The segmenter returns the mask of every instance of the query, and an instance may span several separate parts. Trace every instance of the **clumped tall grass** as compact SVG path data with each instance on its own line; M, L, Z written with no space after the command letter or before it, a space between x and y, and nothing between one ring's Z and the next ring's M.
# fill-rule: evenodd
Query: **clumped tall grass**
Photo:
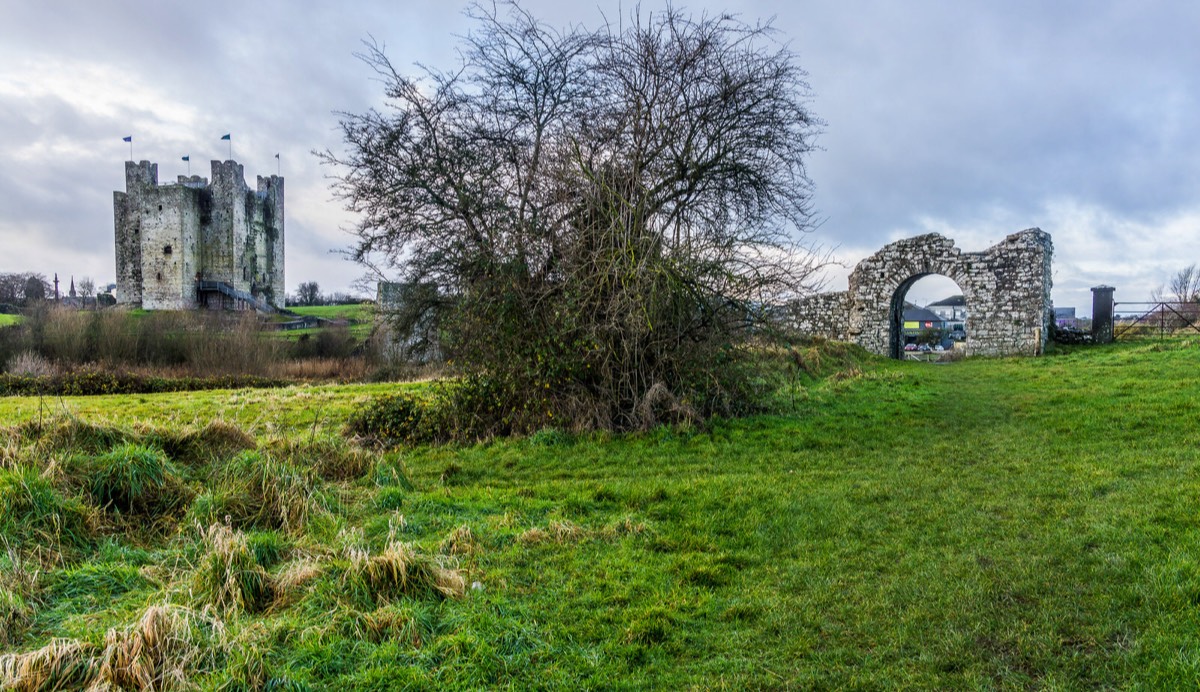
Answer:
M202 605L210 606L225 614L260 611L273 599L273 586L270 576L257 561L244 533L222 524L215 524L199 531L205 548L196 565L192 581L192 592Z
M93 678L95 671L95 663L92 655L94 647L75 640L55 639L40 649L25 653L0 655L0 680L4 681L4 689L22 692L34 692L84 689Z
M272 448L272 452L298 468L311 469L322 479L330 481L344 481L360 478L370 470L375 462L374 455L361 448L353 446L341 437L324 435L304 437L300 439L286 438L278 441Z
M25 691L86 690L92 692L119 690L151 691L190 688L197 673L211 669L222 650L223 633L220 624L185 608L169 605L149 606L134 624L125 629L109 629L101 646L73 639L55 639L43 647L29 652L0 655L0 689Z
M382 552L372 556L367 550L348 550L348 564L342 575L341 586L354 602L370 604L383 600L404 596L423 598L432 596L442 598L459 598L465 594L465 580L461 571L443 566L433 557L419 553L411 546L391 539Z
M153 516L159 516L175 512L190 500L192 493L182 479L180 473L164 452L141 444L124 443L106 453L76 461L74 472L83 475L79 480L97 505L106 510Z
M46 454L54 453L75 454L79 453L98 454L106 452L117 445L135 439L135 434L117 427L89 423L70 416L57 416L45 420L29 422L19 426L18 430L23 440L36 443L40 451Z
M10 469L0 469L0 535L20 550L44 549L48 550L77 549L88 545L93 533L94 517L92 512L77 499L64 496L47 477L29 466L18 466Z
M300 467L273 454L256 451L245 451L234 457L217 474L219 480L211 494L198 499L192 509L194 519L204 522L220 521L227 518L233 526L241 528L255 527L293 532L301 530L311 515L321 509L321 498L317 491L317 478L313 470Z
M164 431L157 441L172 459L191 468L203 467L215 462L225 461L240 452L256 449L257 443L253 437L240 428L215 419L201 427L191 427L176 431Z
M35 597L40 573L36 565L28 564L13 548L8 548L0 557L0 646L12 643L29 622L35 610Z
M98 657L97 673L89 689L144 690L185 689L197 670L209 669L219 650L212 640L213 622L188 609L171 605L149 606L138 621L126 630L110 629L106 635L104 652Z
M17 430L10 428L0 428L0 469L10 468L16 464L19 456L21 437Z

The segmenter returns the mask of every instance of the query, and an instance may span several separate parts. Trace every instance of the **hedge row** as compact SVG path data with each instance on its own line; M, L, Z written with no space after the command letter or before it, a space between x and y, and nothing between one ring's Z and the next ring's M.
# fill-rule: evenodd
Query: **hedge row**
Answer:
M234 375L211 377L190 377L168 378L116 372L93 371L89 370L48 376L17 375L0 372L0 396L29 396L50 395L59 396L163 393L219 389L268 388L287 386L290 382L258 376L244 375Z

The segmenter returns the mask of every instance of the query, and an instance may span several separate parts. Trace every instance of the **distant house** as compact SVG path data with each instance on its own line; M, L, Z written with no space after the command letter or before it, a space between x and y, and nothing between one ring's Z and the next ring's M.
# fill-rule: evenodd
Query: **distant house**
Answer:
M968 312L964 296L960 294L946 298L942 300L928 304L926 309L936 314L947 323L946 328L951 331L965 331L965 322Z
M947 321L939 315L930 310L916 306L908 305L903 312L902 334L906 343L914 342L921 332L928 330L943 330L948 331Z
M1055 323L1057 327L1074 328L1078 326L1074 307L1054 307L1054 313Z

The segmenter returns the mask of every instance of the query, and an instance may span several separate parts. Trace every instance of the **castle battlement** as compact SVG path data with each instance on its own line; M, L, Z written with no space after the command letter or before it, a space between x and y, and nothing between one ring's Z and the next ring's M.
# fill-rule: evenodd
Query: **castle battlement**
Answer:
M149 309L242 308L255 304L282 307L284 299L284 179L279 176L258 177L256 190L246 186L243 166L232 160L211 162L211 178L179 175L176 182L159 185L157 163L126 161L126 191L114 191L114 219L117 265L117 300Z

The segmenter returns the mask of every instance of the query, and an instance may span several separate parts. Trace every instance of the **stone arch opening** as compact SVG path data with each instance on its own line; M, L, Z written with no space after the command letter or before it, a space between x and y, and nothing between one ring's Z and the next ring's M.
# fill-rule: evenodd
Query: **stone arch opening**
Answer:
M849 277L849 291L816 295L798 302L793 310L800 333L854 342L876 354L899 357L899 321L908 289L923 277L935 274L947 277L960 287L965 302L970 306L964 321L964 332L970 334L967 355L1037 355L1043 351L1054 318L1050 295L1053 246L1049 234L1035 228L1013 234L986 251L965 253L956 248L953 241L938 234L928 234L893 242L859 263Z
M888 321L889 326L888 355L893 358L903 358L910 349L921 351L921 344L928 344L930 352L943 352L957 348L965 350L967 337L966 322L969 313L965 291L953 278L939 273L915 274L900 282L891 299ZM935 334L938 338L933 343L925 340Z

